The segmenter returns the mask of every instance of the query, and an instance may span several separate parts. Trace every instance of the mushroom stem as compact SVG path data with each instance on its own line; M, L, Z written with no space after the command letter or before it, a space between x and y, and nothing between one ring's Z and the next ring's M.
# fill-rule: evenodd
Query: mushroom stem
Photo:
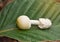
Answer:
M39 23L39 21L37 20L30 20L31 24L36 25L40 24Z

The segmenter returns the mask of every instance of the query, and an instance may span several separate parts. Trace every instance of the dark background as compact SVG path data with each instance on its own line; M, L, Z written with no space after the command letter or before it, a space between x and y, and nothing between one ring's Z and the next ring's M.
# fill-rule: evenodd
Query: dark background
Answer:
M16 40L11 38L5 37L0 37L0 42L19 42Z

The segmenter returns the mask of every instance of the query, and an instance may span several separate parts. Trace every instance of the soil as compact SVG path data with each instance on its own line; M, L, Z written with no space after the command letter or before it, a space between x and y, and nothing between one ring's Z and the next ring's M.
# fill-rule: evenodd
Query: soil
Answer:
M11 38L5 37L0 37L0 42L19 42L16 40Z
M6 4L11 2L13 0L1 0L0 3L0 12L2 9Z

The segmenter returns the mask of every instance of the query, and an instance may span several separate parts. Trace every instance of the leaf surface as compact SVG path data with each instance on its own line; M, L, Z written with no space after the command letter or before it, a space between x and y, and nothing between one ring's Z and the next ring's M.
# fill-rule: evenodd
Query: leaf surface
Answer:
M5 6L5 7L0 13L0 35L5 36L19 40L26 41L35 41L48 40L60 40L60 3L56 2L54 1L56 0L14 0L13 2ZM50 28L51 29L42 30L40 29L36 26L32 26L30 30L22 30L18 29L17 25L16 24L16 20L18 16L22 16L20 15L26 15L31 19L36 19L34 20L41 18L47 18L52 19L50 20L54 23L53 24Z

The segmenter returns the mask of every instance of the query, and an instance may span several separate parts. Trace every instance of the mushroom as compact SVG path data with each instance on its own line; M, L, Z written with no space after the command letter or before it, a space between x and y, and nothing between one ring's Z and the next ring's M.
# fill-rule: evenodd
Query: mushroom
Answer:
M21 29L30 29L32 23L34 25L38 25L39 28L44 29L49 28L52 24L51 20L50 20L47 18L39 18L39 20L29 20L31 19L27 16L26 15L21 15L23 16L19 16L17 19L17 26Z

